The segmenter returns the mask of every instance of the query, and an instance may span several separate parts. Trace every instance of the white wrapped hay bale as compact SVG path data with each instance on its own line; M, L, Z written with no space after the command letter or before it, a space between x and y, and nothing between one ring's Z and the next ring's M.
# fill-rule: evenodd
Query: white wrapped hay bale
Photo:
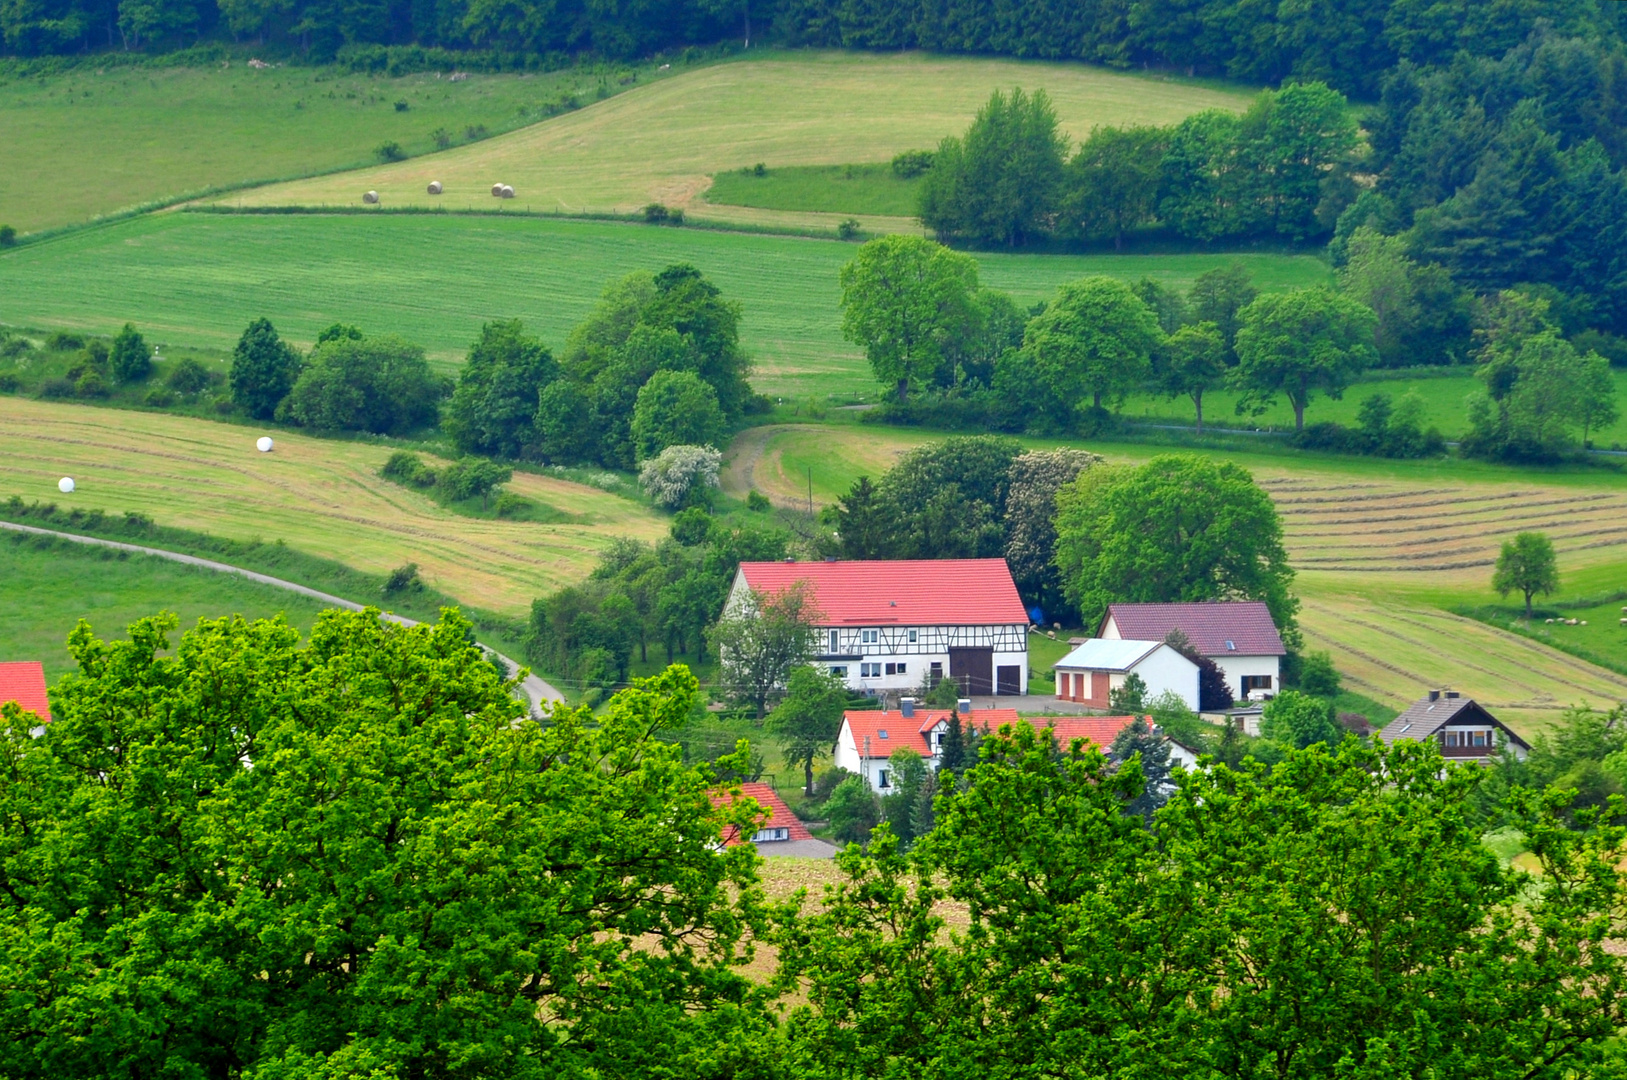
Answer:
M427 190L430 195L438 195L442 193L443 189L442 183L438 180L429 182Z
M256 447L259 452L264 453L268 453L272 451L274 447L274 440L268 436L262 436L256 442Z
M502 197L502 193L504 186L501 182L492 184L491 193L493 197Z
M62 477L57 484L59 492L66 494L73 493L75 489L75 482L73 478L69 477Z
M502 185L501 197L507 199L515 198L515 191L513 187L505 184L506 185Z
M376 191L371 190L364 193L362 199L365 204L378 204L380 200L379 195Z

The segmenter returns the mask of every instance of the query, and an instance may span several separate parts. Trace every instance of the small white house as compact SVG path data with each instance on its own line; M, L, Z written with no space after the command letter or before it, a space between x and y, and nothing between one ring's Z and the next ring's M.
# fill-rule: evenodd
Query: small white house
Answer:
M1286 649L1265 603L1257 601L1215 601L1188 603L1115 603L1107 607L1097 638L1163 642L1172 630L1180 629L1200 655L1215 662L1225 678L1233 697L1239 701L1258 700L1275 694L1280 688L1280 666Z
M1080 645L1055 665L1056 695L1058 699L1101 709L1110 708L1110 693L1122 687L1131 673L1138 675L1146 685L1148 701L1172 691L1194 712L1199 708L1199 668L1190 660L1164 642L1093 638Z
M815 662L844 679L849 688L872 694L905 693L947 678L955 680L962 695L1021 695L1027 693L1028 655L1028 617L1004 559L947 559L936 560L785 562L743 562L740 566L724 610L736 611L750 602L752 593L774 595L800 582L806 585L818 611Z

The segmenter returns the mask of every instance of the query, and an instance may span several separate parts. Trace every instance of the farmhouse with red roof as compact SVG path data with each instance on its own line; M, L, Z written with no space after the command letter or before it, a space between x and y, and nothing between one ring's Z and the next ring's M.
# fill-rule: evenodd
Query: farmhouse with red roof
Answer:
M900 747L916 751L932 769L940 765L943 738L948 729L952 710L918 708L907 698L899 710L846 710L833 754L834 765L864 777L873 790L886 795L891 789L890 755ZM1027 722L1037 731L1052 727L1057 744L1065 749L1079 738L1106 751L1120 731L1135 718L1130 716L1063 717L1046 715L1022 717L1013 709L986 709L962 714L962 723L967 730L994 731L1005 725ZM1172 759L1188 765L1196 762L1196 755L1182 748L1178 754L1172 743Z
M10 701L16 701L25 712L34 712L45 724L52 721L43 667L39 661L18 661L13 662L0 662L0 704ZM35 728L33 733L37 735L43 733L43 728Z
M789 562L742 562L726 605L729 611L750 603L752 593L771 595L804 581L819 612L817 662L845 679L849 687L866 692L908 691L944 677L953 678L965 695L1019 695L1027 692L1027 615L1004 559Z
M745 782L738 785L741 796L755 800L764 812L758 819L758 828L751 836L743 836L739 827L731 825L726 827L722 839L726 847L748 842L759 844L814 840L813 836L769 784L757 782ZM732 804L735 797L731 792L715 792L710 796L715 807Z
M1097 637L1160 643L1174 628L1182 631L1199 654L1214 661L1224 675L1234 697L1240 700L1272 696L1280 686L1280 662L1287 651L1265 603L1257 601L1219 601L1187 603L1117 603L1109 605Z

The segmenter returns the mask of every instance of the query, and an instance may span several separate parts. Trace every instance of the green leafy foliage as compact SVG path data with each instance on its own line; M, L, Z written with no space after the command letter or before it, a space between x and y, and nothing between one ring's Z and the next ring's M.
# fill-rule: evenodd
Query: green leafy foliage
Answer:
M911 389L927 382L943 362L949 342L965 333L975 322L972 297L977 288L976 260L920 237L893 235L866 242L840 273L843 336L863 347L878 381L895 391L900 402L905 401Z
M558 377L558 366L542 341L526 335L518 319L486 323L478 340L472 345L442 419L442 426L460 451L518 459L537 454L536 419L540 392Z
M439 402L451 390L446 381L430 372L423 349L391 334L373 338L354 338L345 333L318 344L308 358L301 374L277 411L279 418L320 430L364 431L379 434L399 434L419 429L436 422Z
M809 662L816 651L815 626L822 616L809 585L801 580L778 592L765 594L754 590L721 615L709 636L720 658L720 690L754 709L759 720L766 715L770 703L784 694L791 673Z
M722 824L746 825L745 811L712 808L708 771L684 765L666 737L686 723L697 692L693 678L677 668L612 700L603 716L559 707L545 724L524 722L525 709L470 640L470 625L455 614L408 630L367 613L327 612L304 645L282 621L206 620L170 648L173 616L134 623L128 641L102 642L81 622L70 643L80 670L57 685L50 728L37 739L14 704L4 706L3 950L10 993L0 1012L7 1074L95 1076L155 1071L265 1076L445 1073L479 1061L481 1070L519 1077L697 1067L754 1026L760 995L735 968L747 934L764 923L749 850L718 850Z
M935 152L921 195L920 219L942 239L959 238L990 244L1017 245L1048 232L1060 193L1068 141L1058 130L1056 114L1043 89L1029 95L1015 87L1009 96L997 89L979 112L963 138L947 137Z
M1559 588L1557 559L1552 542L1546 535L1538 532L1522 532L1502 544L1493 574L1492 588L1504 597L1512 591L1519 591L1524 598L1526 619L1532 617L1532 600L1534 596L1551 594Z
M1069 598L1076 604L1086 625L1095 625L1110 602L1163 602L1253 598L1266 603L1285 642L1297 642L1295 614L1299 605L1289 592L1293 574L1283 547L1281 523L1271 499L1242 467L1193 456L1163 455L1138 468L1092 468L1057 494L1057 560Z
M680 445L720 446L724 441L724 422L715 391L697 375L688 371L658 371L649 378L637 394L631 424L631 433L637 459L641 461L658 455L669 446Z
M1261 720L1261 732L1265 737L1300 750L1315 744L1336 744L1343 736L1343 729L1338 724L1332 700L1305 692L1289 690L1279 693L1266 703Z
M121 385L144 381L151 373L153 350L131 324L127 323L113 339L108 356L108 368L113 380Z
M801 767L804 773L806 796L814 797L814 763L829 754L837 739L848 697L845 684L841 678L815 666L804 664L792 668L786 678L784 695L767 720L768 728L781 737L786 767Z
M1094 277L1063 285L1056 298L1025 329L1022 351L1028 374L1043 407L1059 425L1069 425L1087 397L1093 410L1101 411L1104 401L1116 404L1145 381L1151 373L1151 357L1164 338L1153 313L1125 282L1106 277Z
M1339 399L1347 385L1376 358L1372 343L1374 316L1371 310L1353 300L1325 289L1307 289L1258 297L1241 312L1236 347L1239 362L1231 381L1245 392L1237 404L1239 413L1252 408L1257 415L1279 394L1287 398L1295 411L1296 431L1304 430L1304 412L1317 390Z

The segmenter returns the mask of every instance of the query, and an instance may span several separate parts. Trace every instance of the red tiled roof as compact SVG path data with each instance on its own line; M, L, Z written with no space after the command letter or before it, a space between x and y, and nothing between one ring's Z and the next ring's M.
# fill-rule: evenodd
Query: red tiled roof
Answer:
M739 785L741 795L755 800L765 812L759 820L761 827L785 827L789 829L789 840L809 840L813 838L806 826L794 815L788 806L769 784L757 782L746 782ZM722 838L726 847L750 841L748 837L741 837L738 827L728 826ZM714 805L722 805L733 802L733 794L726 792L714 792L711 797Z
M931 756L927 734L937 723L948 719L953 710L931 710L917 708L914 717L905 717L901 711L852 710L844 712L844 719L854 741L854 747L862 753L865 749L865 738L869 738L869 757L885 758L901 746L910 748L925 756ZM1016 709L990 709L975 711L962 717L963 724L994 730L1003 724L1014 723L1019 719Z
M1109 605L1101 627L1111 618L1122 639L1162 641L1172 629L1180 628L1201 655L1218 658L1228 655L1285 655L1286 650L1265 603L1256 601L1184 603L1117 603ZM1227 640L1233 641L1234 649L1227 649Z
M0 702L17 701L24 711L34 712L45 722L51 722L46 685L42 663L35 661L17 661L13 662L0 662Z
M1069 748L1074 740L1083 739L1104 751L1109 748L1120 731L1136 719L1132 716L1044 717L1036 716L1027 718L1037 731L1047 727L1053 727L1058 746L1064 749Z
M742 563L740 569L748 586L759 592L776 593L799 581L808 581L822 615L821 626L1027 624L1028 618L1004 559L927 560Z

